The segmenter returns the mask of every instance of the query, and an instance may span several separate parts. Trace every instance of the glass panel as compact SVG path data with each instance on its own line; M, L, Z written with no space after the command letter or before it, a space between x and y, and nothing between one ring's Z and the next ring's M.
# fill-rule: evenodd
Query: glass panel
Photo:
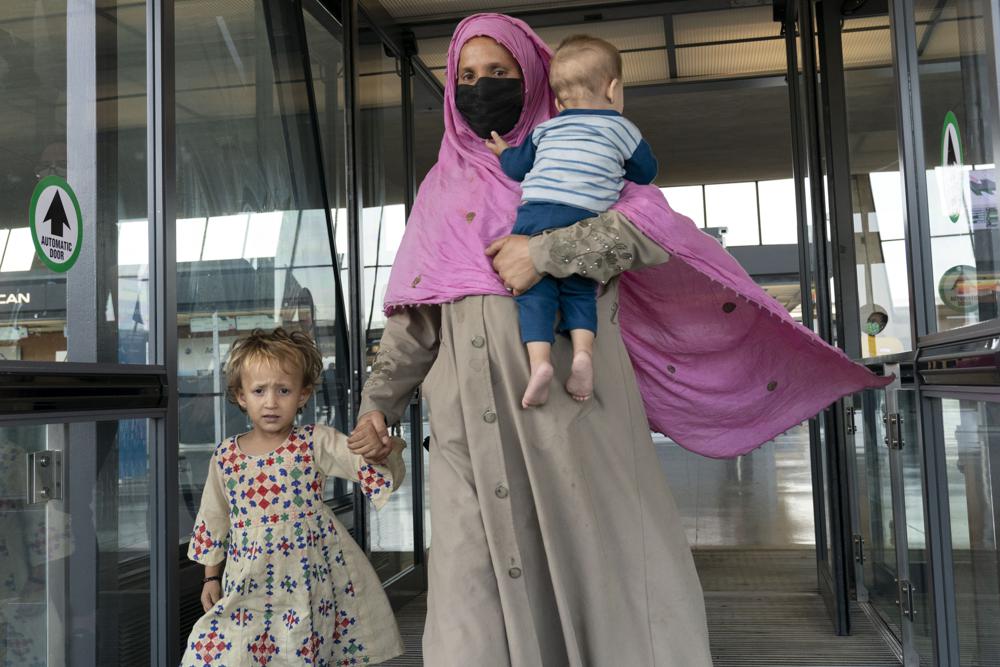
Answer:
M933 402L934 409L939 410L944 427L944 442L948 483L961 665L981 666L1000 664L1000 645L996 638L996 625L1000 612L1000 554L997 541L999 476L998 471L1000 456L1000 404L942 398Z
M848 135L854 240L856 252L860 330L848 335L859 337L863 357L887 356L912 349L906 263L904 251L903 199L901 177L898 164L897 117L895 110L896 88L888 46L888 30L870 30L873 19L888 23L887 16L844 19L843 54L848 67L844 74L844 80L848 121ZM891 250L887 247L891 241L896 246Z
M389 276L405 223L406 183L405 159L400 159L403 136L402 84L397 59L389 55L372 30L363 26L360 37L359 70L360 125L361 139L359 147L363 193L362 230L363 235L365 307L367 312L363 313L369 345L367 362L370 367L385 325L383 300ZM382 578L387 579L412 565L414 549L412 487L413 480L409 477L394 495L394 501L377 513L370 513L371 560ZM402 425L408 436L408 423Z
M97 335L98 361L144 364L148 360L149 284L146 184L146 9L144 1L104 1L89 17L81 7L67 17L65 1L7 0L0 7L0 230L0 358L10 360L51 361L93 361L91 336ZM78 260L66 273L50 269L37 255L28 220L33 193L45 177L63 178L75 194L83 224L77 224L71 196L61 193L57 202L67 217L65 226L51 233L79 246ZM95 312L69 317L67 304L99 303L98 332L69 329L77 344L67 341L67 324L94 319ZM55 191L49 188L38 198L36 217L40 230L52 227L46 216L54 213ZM96 50L101 57L77 57Z
M927 539L924 519L923 444L918 432L917 400L914 391L901 391L897 394L898 408L902 422L903 448L901 452L903 499L906 522L909 580L914 589L913 603L916 614L912 624L915 644L921 664L932 664L934 658L933 645L933 613L930 596L930 575L928 562Z
M816 538L813 505L808 426L799 425L749 454L733 459L711 459L691 453L660 434L654 434L653 441L665 476L678 505L689 543L694 549L726 547L795 551L811 560ZM811 584L815 590L814 569L809 567Z
M332 214L327 210L326 191L332 209L343 204L343 164L339 74L342 53L339 38L308 16L306 27L317 46L311 57L317 105L324 111L322 128L327 160L322 162L307 93L299 18L293 4L248 1L219 5L207 12L198 2L176 4L176 68L178 267L178 380L182 418L179 431L181 505L179 523L180 541L188 540L213 449L220 440L248 430L246 415L225 400L223 366L232 343L256 327L298 329L316 338L326 369L300 420L347 427L346 323L331 239ZM337 495L333 481L327 493ZM340 485L341 497L351 487Z
M666 198L674 210L692 219L698 227L705 228L705 214L704 191L703 186L699 185L692 186L681 186L660 188Z
M885 391L870 392L865 393L868 404L872 406L869 419L865 423L863 470L868 496L860 501L867 504L867 510L870 521L870 534L865 536L866 545L866 559L864 565L865 583L869 593L869 599L896 635L901 638L900 611L895 602L897 598L897 571L892 502L889 450L885 443L887 433L885 421L887 415Z
M933 333L997 318L997 258L1000 253L1000 220L997 210L994 144L997 133L997 84L995 66L995 44L989 42L991 14L997 10L996 5L985 0L916 0L920 91L932 260L931 271L937 319L929 324Z
M783 179L779 180L762 181L757 184L758 190L760 214L761 240L762 244L796 244L798 233L797 227L798 223L793 179Z
M751 182L713 185L705 185L706 224L710 227L726 227L726 246L759 245L760 238L756 184Z
M149 665L149 496L148 425L144 419L110 422L0 427L0 666L34 667L82 664L137 666ZM53 471L52 480L35 486L54 489L50 500L29 496L28 471L33 456L37 472Z
M858 519L857 532L864 541L864 559L871 559L870 549L873 543L872 534L873 508L869 500L870 496L866 441L874 438L875 402L875 391L865 391L855 396L853 400L855 432L852 439L854 463L853 476L856 488L856 498L854 502L856 506ZM867 590L868 582L864 572L864 564L862 564L862 571L858 582L859 600L867 601Z

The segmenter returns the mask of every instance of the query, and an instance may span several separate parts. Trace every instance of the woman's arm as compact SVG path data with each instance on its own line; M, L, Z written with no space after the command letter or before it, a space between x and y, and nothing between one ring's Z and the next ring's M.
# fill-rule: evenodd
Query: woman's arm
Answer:
M485 252L493 258L493 267L515 295L528 291L545 274L561 279L574 274L585 276L603 284L624 271L639 269L664 263L669 259L669 254L617 211L608 211L594 218L584 220L564 228L547 231L540 235L531 237L513 235L496 240Z
M434 305L405 307L389 317L380 344L380 349L363 390L359 416L375 410L384 415L388 424L394 424L400 420L414 391L428 373L437 356L441 323L440 306Z
M550 231L530 239L528 246L532 261L538 272L560 278L575 274L584 276L603 283L625 271L639 269L664 263L669 259L669 254L659 245L650 239L618 211L608 211L594 218L583 220L568 227Z
M403 414L415 388L421 383L435 361L439 345L440 327L440 305L435 305L405 307L389 317L380 344L380 349L363 390L357 425L348 440L348 447L352 453L363 457L369 463L382 464L392 450L387 424L397 423Z

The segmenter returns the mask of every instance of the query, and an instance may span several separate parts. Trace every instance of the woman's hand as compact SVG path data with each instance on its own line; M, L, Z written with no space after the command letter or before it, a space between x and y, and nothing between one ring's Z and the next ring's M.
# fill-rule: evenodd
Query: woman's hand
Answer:
M355 454L361 455L368 464L383 464L392 450L392 446L384 415L381 411L370 411L360 417L356 426L348 440L348 447Z
M542 276L538 273L531 259L528 246L529 237L521 235L509 235L493 242L486 250L486 254L493 258L493 267L504 282L505 287L516 296L524 293L540 281Z
M204 583L201 598L203 609L207 614L218 602L221 598L221 583L215 580Z

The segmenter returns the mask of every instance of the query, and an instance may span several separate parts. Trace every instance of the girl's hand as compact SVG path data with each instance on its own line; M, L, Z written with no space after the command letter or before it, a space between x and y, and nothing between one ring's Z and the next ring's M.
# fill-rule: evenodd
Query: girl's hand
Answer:
M502 152L510 147L500 136L497 132L493 131L492 130L491 135L492 138L485 141L486 146L498 157L500 156Z
M207 614L218 602L221 598L221 584L217 581L209 581L204 584L201 596L201 601L203 609Z
M385 420L384 414L379 411L370 411L359 418L358 423L348 440L348 447L355 454L361 455L368 464L383 464L392 450L392 446Z
M528 246L528 237L521 235L509 235L493 242L485 251L487 255L493 258L493 267L504 282L505 287L516 296L524 293L540 281L542 276L537 271L531 259Z

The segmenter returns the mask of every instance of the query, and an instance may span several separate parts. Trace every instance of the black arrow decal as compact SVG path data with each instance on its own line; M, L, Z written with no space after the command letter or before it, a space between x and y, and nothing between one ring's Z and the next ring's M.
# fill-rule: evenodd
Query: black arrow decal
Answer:
M50 221L52 235L63 238L63 227L70 227L61 199L59 191L57 191L42 221Z

